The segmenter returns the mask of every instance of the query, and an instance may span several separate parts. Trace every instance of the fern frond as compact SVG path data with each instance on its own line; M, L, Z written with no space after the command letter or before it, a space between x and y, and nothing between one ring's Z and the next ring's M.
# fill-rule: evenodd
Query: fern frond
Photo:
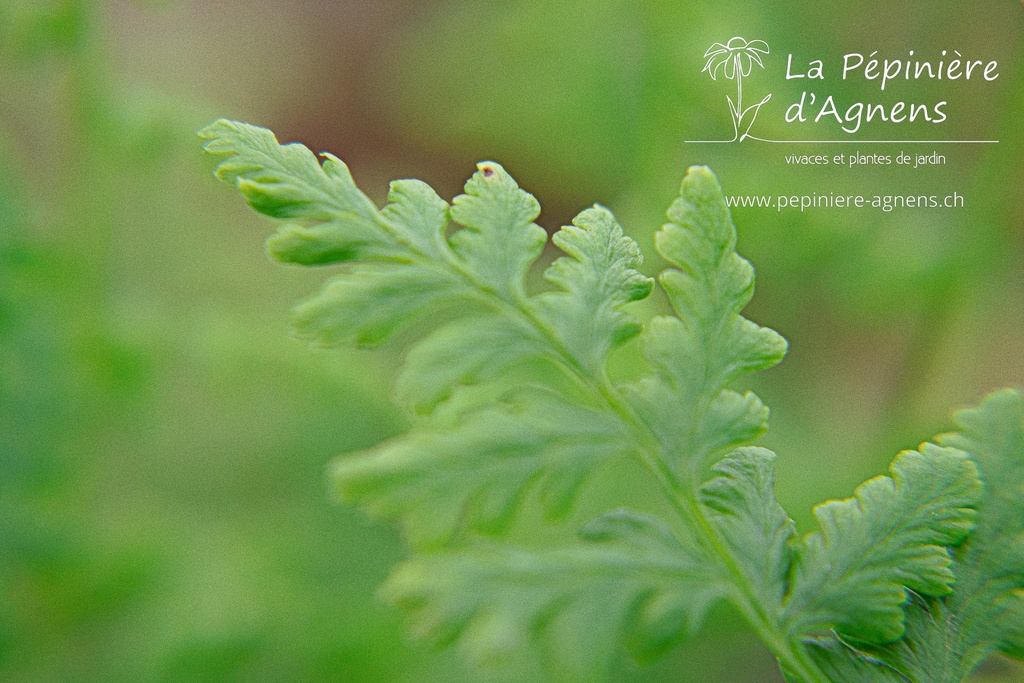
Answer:
M337 264L343 271L295 314L300 332L324 344L374 345L417 317L397 394L417 417L409 432L369 450L339 458L331 471L337 491L369 511L401 522L414 553L390 578L382 593L411 612L417 632L440 643L457 642L477 660L495 661L527 645L546 654L553 671L570 680L599 680L611 656L623 643L645 660L696 630L711 603L730 599L779 659L793 681L918 680L902 644L943 640L926 623L939 609L970 618L970 647L960 654L1023 651L1019 543L994 548L996 538L1019 534L1020 469L1005 452L1020 450L1020 397L1000 395L964 419L966 434L898 455L887 476L865 482L851 499L823 504L814 511L822 530L798 539L793 522L774 498L774 453L748 445L766 429L768 410L756 395L732 388L744 375L778 364L788 349L782 336L741 316L754 291L754 268L736 252L737 233L717 179L706 167L691 167L656 239L657 250L672 266L657 278L675 312L643 323L625 308L650 294L654 281L639 272L641 252L608 210L595 204L552 237L563 253L543 274L554 290L530 293L527 276L545 243L537 202L497 163L484 161L450 205L419 180L392 182L388 205L379 209L357 188L343 162L327 154L322 164L302 145L280 145L269 130L222 120L201 131L208 151L222 157L216 176L236 186L252 207L284 223L266 247L280 261L306 265ZM630 456L646 467L668 511L660 517L626 510L610 511L580 529L571 543L510 542L506 532L528 501L551 523L562 523L596 471ZM643 349L647 369L623 385L612 381L607 370L610 352L634 337ZM982 536L949 555L971 532L982 492L977 469L964 450L1001 480L984 504Z

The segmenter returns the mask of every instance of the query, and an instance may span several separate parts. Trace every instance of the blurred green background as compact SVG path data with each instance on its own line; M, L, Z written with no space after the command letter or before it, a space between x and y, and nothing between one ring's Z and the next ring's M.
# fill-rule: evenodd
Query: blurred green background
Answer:
M193 131L217 115L244 119L345 158L368 195L381 202L390 178L418 176L451 198L481 158L500 160L545 206L539 223L553 231L595 200L613 209L650 257L652 236L688 164L711 163L729 193L928 193L965 195L964 210L873 211L736 209L741 251L759 270L759 293L748 315L791 339L790 357L754 387L773 409L773 426L763 443L779 451L779 498L805 530L813 503L848 494L858 482L883 470L893 454L951 426L950 412L1001 386L1024 384L1024 134L1024 6L1015 0L847 3L839 0L746 1L510 0L266 0L178 1L0 0L0 681L480 681L451 651L433 652L408 639L399 614L375 600L374 589L403 551L395 530L331 501L323 468L338 453L366 447L402 430L406 419L389 399L401 347L365 352L310 349L287 334L288 309L320 284L325 272L276 267L260 251L270 225L212 178ZM737 34L773 45L768 69L750 76L751 91L776 93L756 124L767 137L786 137L780 108L806 86L783 79L785 52L807 60L876 49L900 58L907 49L957 49L1001 64L995 83L914 84L919 101L950 100L947 135L1001 140L1000 145L947 148L948 165L915 173L897 169L791 168L781 162L782 150L754 142L725 146L686 145L686 138L728 137L727 86L700 73L704 49ZM646 669L622 660L615 681L761 682L779 680L771 659L732 612L721 608L696 639ZM848 100L878 101L877 85L832 79L828 90ZM978 680L1024 681L1022 667L993 661Z

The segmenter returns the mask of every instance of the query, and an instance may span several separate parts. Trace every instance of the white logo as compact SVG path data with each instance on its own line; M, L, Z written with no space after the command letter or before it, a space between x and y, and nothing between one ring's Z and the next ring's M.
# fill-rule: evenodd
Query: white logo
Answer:
M722 142L742 141L750 136L749 132L761 107L771 99L771 93L756 103L743 108L743 79L749 76L755 63L764 70L762 56L769 54L769 46L764 40L754 40L748 41L736 35L726 43L715 42L703 55L707 60L702 72L708 72L712 79L716 80L720 70L726 79L736 81L737 90L735 102L729 94L727 99L734 129L734 138Z

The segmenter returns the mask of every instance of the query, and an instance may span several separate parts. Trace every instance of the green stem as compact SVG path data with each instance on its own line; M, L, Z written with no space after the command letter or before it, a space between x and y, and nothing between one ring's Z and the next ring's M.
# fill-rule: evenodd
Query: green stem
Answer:
M806 683L829 683L828 679L808 656L801 643L788 637L770 615L770 607L762 604L757 594L716 529L710 522L695 496L685 490L678 478L671 472L660 452L661 448L650 429L608 382L602 382L601 391L610 406L631 428L641 443L642 455L641 459L654 475L676 514L698 532L698 538L704 542L727 570L737 592L734 596L734 602L751 626L774 655Z

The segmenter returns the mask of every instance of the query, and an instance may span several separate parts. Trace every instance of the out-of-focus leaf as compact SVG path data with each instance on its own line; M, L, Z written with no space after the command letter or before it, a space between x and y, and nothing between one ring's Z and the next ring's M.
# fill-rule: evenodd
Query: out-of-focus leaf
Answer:
M726 590L719 577L707 572L707 565L696 550L683 545L659 519L621 510L596 519L584 530L582 542L548 551L532 551L505 545L487 545L416 557L400 565L382 589L386 598L412 611L415 630L439 642L459 641L472 657L485 662L510 658L523 648L539 643L554 671L567 680L595 681L602 676L621 641L628 640L638 654L654 654L698 626L707 607Z

